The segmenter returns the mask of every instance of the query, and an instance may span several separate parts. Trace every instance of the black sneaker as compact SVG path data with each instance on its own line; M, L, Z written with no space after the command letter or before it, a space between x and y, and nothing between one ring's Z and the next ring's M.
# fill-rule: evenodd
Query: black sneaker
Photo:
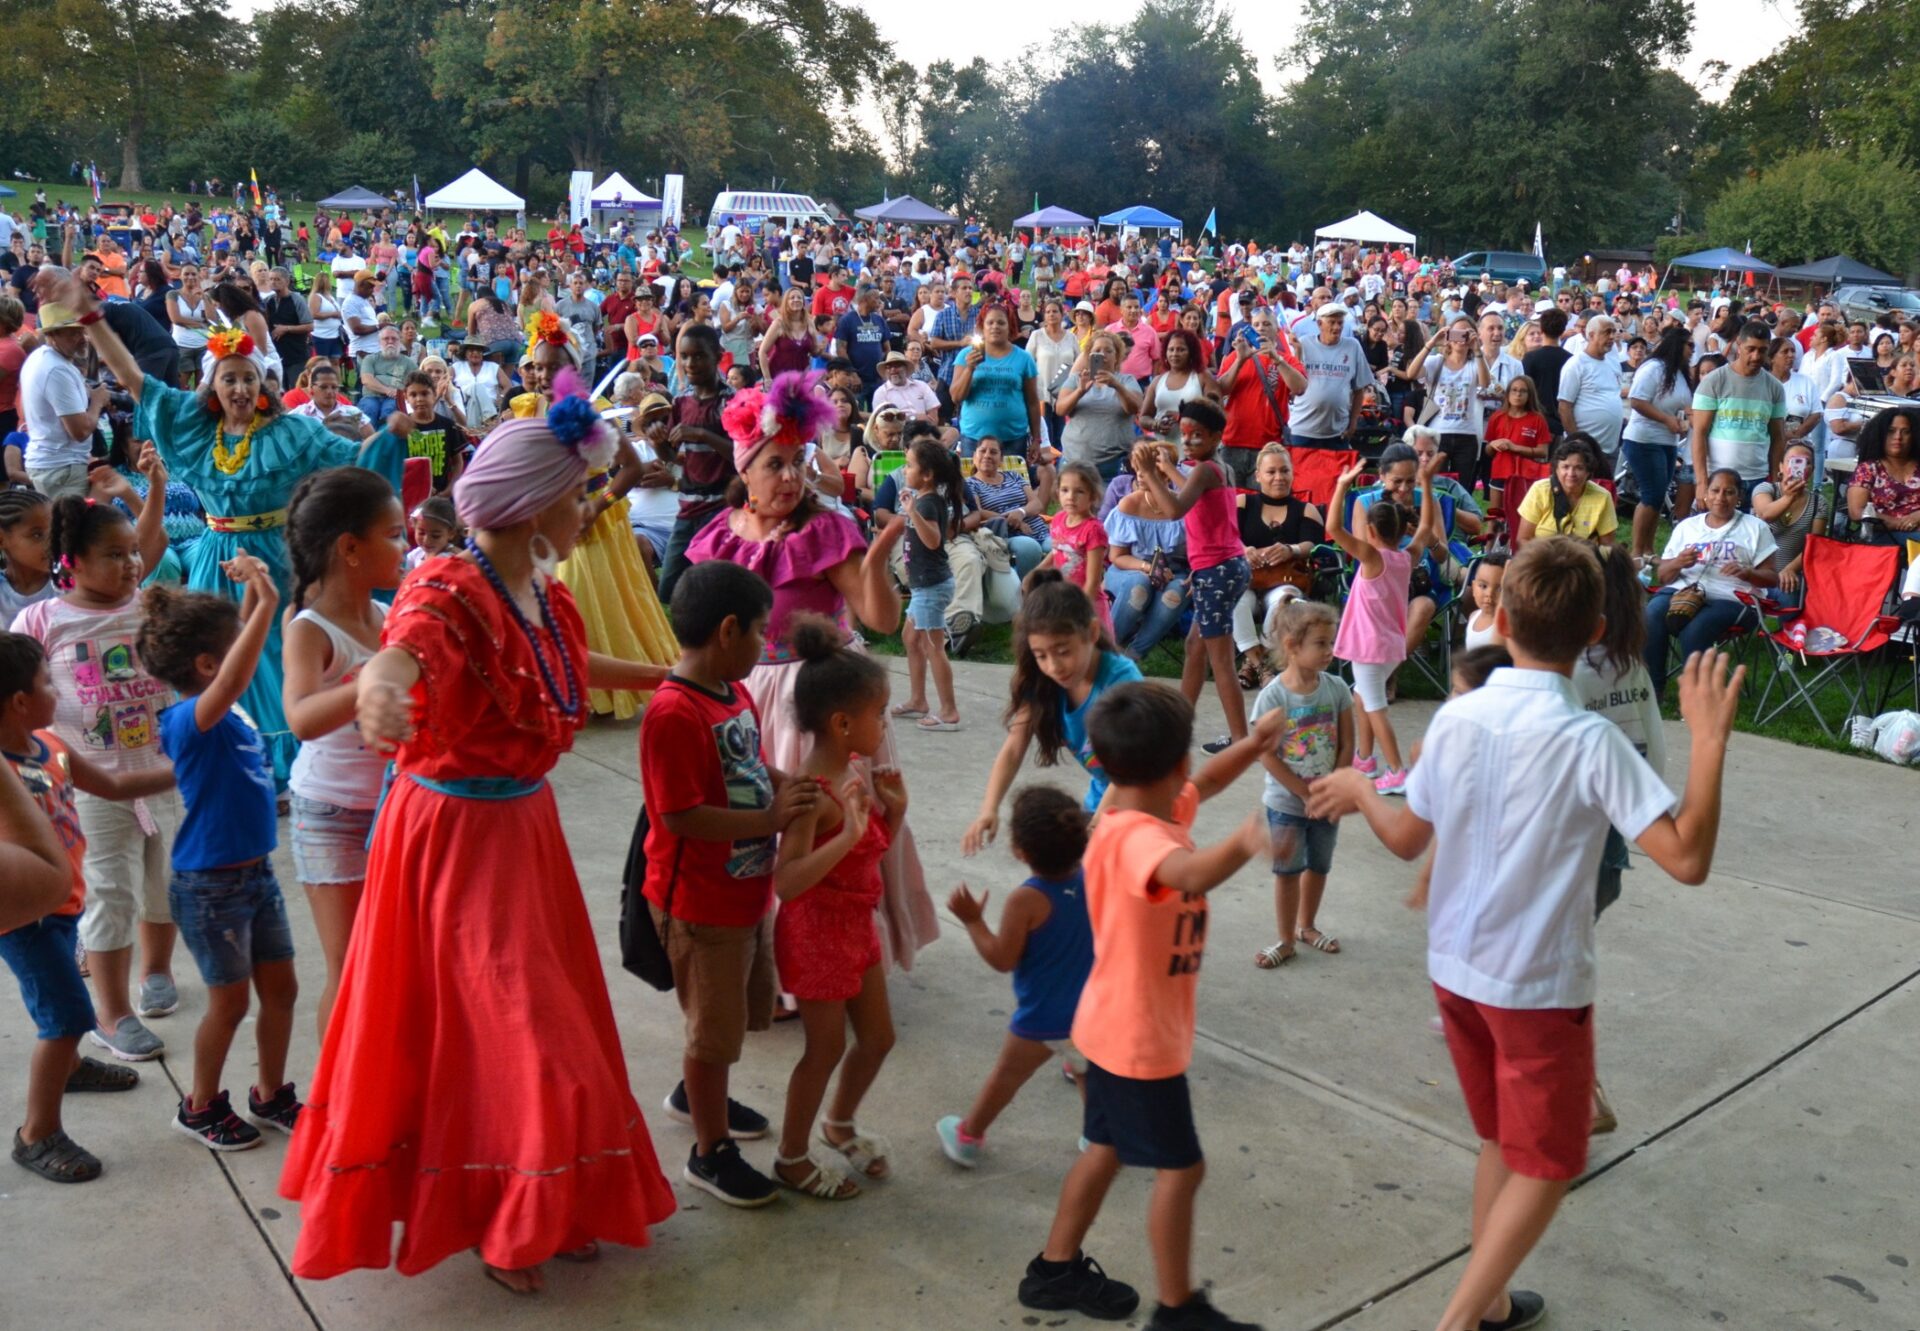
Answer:
M729 1136L738 1140L757 1140L766 1136L769 1129L769 1123L765 1115L730 1098L727 1102L727 1124ZM680 1082L665 1100L664 1107L667 1116L675 1122L690 1126L694 1123L689 1109L684 1082Z
M244 1150L259 1146L263 1139L260 1131L233 1114L227 1092L221 1091L202 1111L190 1111L188 1099L183 1097L172 1125L176 1130L194 1137L211 1150L223 1152Z
M1202 745L1203 751L1209 755L1217 755L1232 745L1234 739L1229 735L1222 735Z
M268 1101L261 1101L250 1086L248 1094L249 1117L289 1134L293 1131L302 1106L296 1096L293 1083L289 1082L279 1088Z
M1139 1305L1139 1293L1132 1287L1108 1278L1097 1262L1081 1251L1068 1263L1050 1263L1041 1254L1031 1261L1017 1292L1022 1306L1042 1310L1073 1310L1096 1320L1118 1321L1131 1316Z
M1511 1308L1506 1318L1497 1321L1483 1318L1479 1324L1479 1331L1518 1331L1537 1325L1545 1315L1546 1305L1544 1297L1535 1292L1517 1289L1510 1291Z
M1148 1326L1150 1331L1264 1331L1258 1324L1235 1321L1212 1306L1206 1294L1200 1290L1192 1294L1187 1302L1176 1307L1158 1304Z
M684 1180L728 1205L743 1208L759 1207L774 1201L779 1192L775 1182L746 1162L740 1153L737 1143L730 1139L719 1142L712 1151L703 1157L694 1146L683 1170Z

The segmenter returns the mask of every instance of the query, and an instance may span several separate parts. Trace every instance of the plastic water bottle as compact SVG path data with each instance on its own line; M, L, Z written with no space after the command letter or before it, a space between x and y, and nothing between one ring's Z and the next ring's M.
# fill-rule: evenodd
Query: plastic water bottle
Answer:
M1796 651L1801 651L1805 648L1809 631L1806 621L1803 617L1795 623L1788 633L1790 646Z

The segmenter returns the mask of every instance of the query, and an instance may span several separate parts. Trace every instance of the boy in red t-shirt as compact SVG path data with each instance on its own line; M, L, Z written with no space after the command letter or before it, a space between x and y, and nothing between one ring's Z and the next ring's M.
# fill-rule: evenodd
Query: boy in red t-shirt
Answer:
M25 635L0 632L0 753L50 822L69 861L72 887L67 899L52 912L0 935L0 955L15 975L36 1029L37 1042L30 1061L26 1118L12 1140L12 1159L44 1179L66 1183L90 1182L103 1172L99 1160L72 1141L62 1129L61 1106L64 1093L126 1091L138 1084L136 1072L77 1056L80 1038L95 1028L95 1013L76 961L76 930L84 902L83 866L86 844L75 810L75 788L104 799L121 800L157 794L174 786L172 766L125 777L105 770L71 752L51 730L57 701L41 643Z
M1188 776L1194 711L1178 693L1160 684L1134 683L1111 688L1095 705L1086 724L1093 750L1111 783L1105 810L1090 839L1082 862L1096 957L1072 1023L1072 1043L1086 1057L1084 1134L1089 1144L1066 1178L1046 1246L1028 1267L1017 1294L1023 1306L1047 1310L1072 1309L1104 1321L1127 1318L1138 1305L1138 1291L1108 1277L1080 1248L1121 1165L1156 1169L1148 1230L1160 1284L1151 1327L1245 1327L1214 1310L1190 1278L1193 1202L1205 1172L1186 1081L1195 1032L1195 995L1207 930L1206 895L1271 846L1264 813L1256 810L1229 839L1197 850L1190 831L1201 793ZM1252 760L1254 745L1243 741L1233 760L1241 771Z
M669 959L685 1024L682 1082L666 1100L667 1115L694 1128L697 1138L682 1178L730 1205L753 1208L775 1200L778 1186L742 1158L735 1139L759 1139L769 1130L765 1116L727 1097L729 1069L739 1059L747 1030L769 1029L775 997L771 906L776 833L814 807L820 787L810 781L789 781L769 768L762 753L758 708L740 683L760 660L773 593L759 575L732 563L708 560L687 570L671 597L670 614L683 650L672 672L649 701L639 738L641 778L647 816L645 895Z

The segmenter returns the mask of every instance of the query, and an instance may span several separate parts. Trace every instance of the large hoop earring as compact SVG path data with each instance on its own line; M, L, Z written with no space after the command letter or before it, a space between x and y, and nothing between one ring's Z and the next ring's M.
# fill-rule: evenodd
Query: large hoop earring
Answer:
M550 580L556 576L559 560L557 552L551 543L543 534L536 532L529 541L529 556L535 568Z

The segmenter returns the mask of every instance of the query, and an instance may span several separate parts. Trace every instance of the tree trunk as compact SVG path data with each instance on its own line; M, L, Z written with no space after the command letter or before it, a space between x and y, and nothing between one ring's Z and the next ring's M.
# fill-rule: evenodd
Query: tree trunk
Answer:
M129 120L122 139L122 162L120 188L124 190L140 190L144 188L141 175L140 160L140 151L144 128L144 116L136 112Z

